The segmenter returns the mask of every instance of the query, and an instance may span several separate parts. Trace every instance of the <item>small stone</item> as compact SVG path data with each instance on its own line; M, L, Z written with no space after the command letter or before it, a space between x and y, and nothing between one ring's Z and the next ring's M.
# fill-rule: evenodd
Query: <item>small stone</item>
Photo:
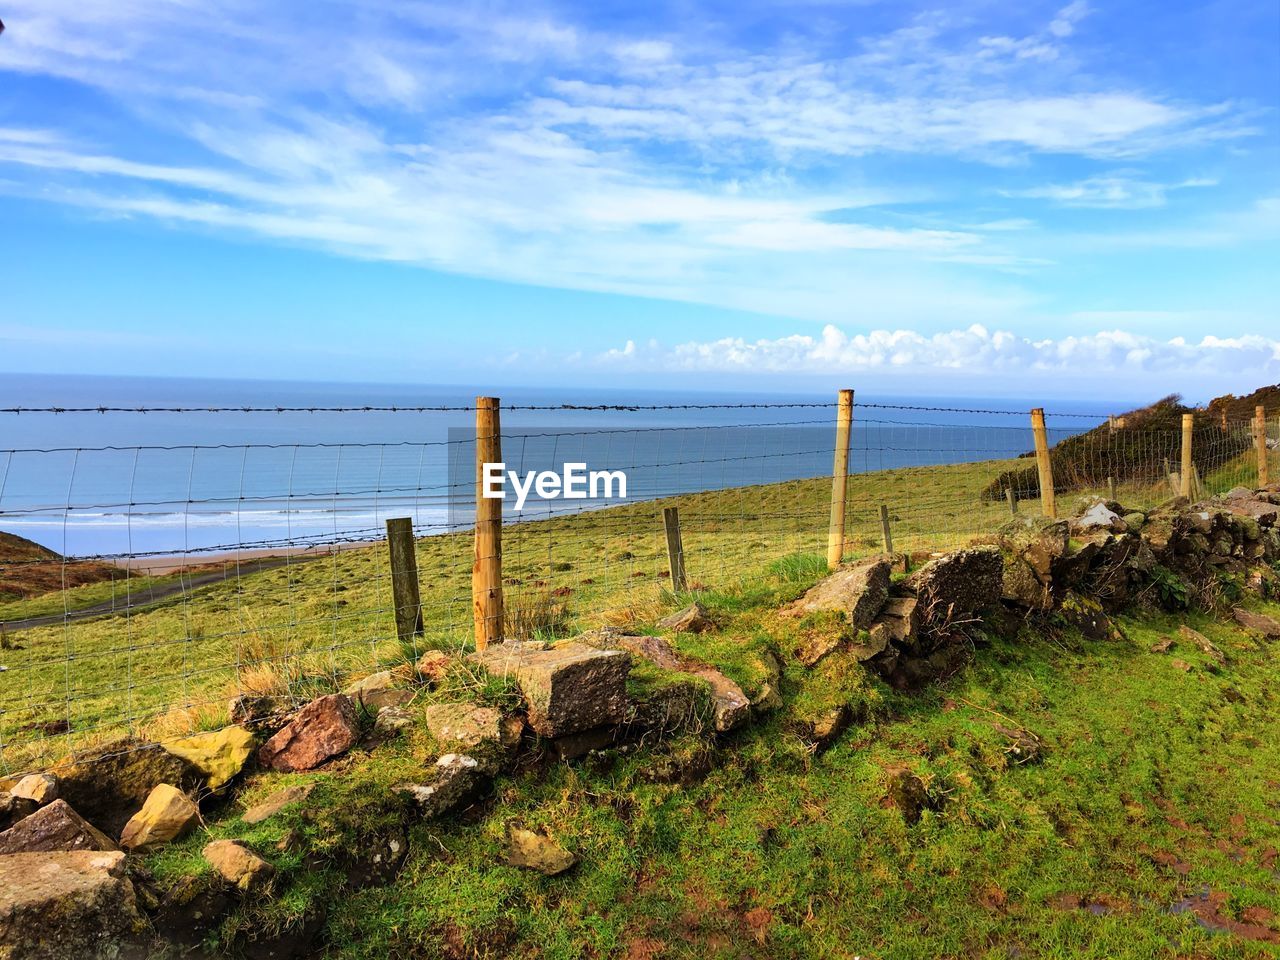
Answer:
M388 707L396 707L403 706L413 699L413 692L396 688L393 672L388 669L367 676L346 688L343 693L354 700L358 705L371 712L377 712Z
M278 813L286 807L299 802L307 798L314 788L314 783L306 783L289 786L275 792L259 803L249 808L242 817L243 822L250 824L256 824L264 821Z
M412 714L404 707L398 706L391 706L378 711L374 726L375 732L382 737L388 737L396 735L413 725L414 721Z
M426 650L418 660L416 664L416 670L420 677L430 685L434 687L440 685L446 678L453 659L443 651L435 650Z
M532 869L548 876L555 876L568 870L578 862L577 857L548 835L509 825L507 832L507 844L506 861L510 866Z
M241 772L253 753L256 740L253 734L243 727L233 725L214 731L199 733L191 736L163 741L162 746L169 752L190 762L206 776L208 788L216 791Z
M1174 639L1170 636L1164 636L1150 647L1150 652L1163 654L1168 652L1175 644Z
M853 718L847 706L841 705L827 711L811 723L811 730L813 739L820 748L830 745L848 726Z
M473 797L483 785L486 779L479 761L469 755L447 754L437 760L431 779L423 784L405 784L395 788L414 805L425 819L440 817L452 811Z
M780 709L784 706L784 701L774 681L765 681L759 688L756 694L751 700L751 707L758 714L766 713Z
M143 922L137 910L134 887L125 873L125 855L119 851L76 851L21 853L0 857L0 957L15 960L60 960L123 956L123 944L142 932Z
M1190 664L1179 658L1175 658L1169 661L1171 666L1180 671L1185 672L1189 672L1192 668Z
M1237 607L1232 611L1235 621L1247 629L1261 634L1267 638L1280 638L1280 623L1273 618Z
M1207 637L1184 624L1179 629L1180 635L1186 640L1190 642L1219 666L1225 665L1227 657Z
M264 766L283 772L310 770L330 759L347 751L357 742L359 731L354 703L344 694L332 694L313 701L303 708L289 724L264 744L258 753L258 762Z
M39 809L0 834L0 854L31 853L62 851L114 851L118 849L113 841L79 815L65 800L59 799Z
M659 620L656 625L660 630L676 632L701 633L715 626L700 603L695 602Z
M0 791L0 831L6 830L12 825L20 821L38 809L38 805L28 798L15 797L7 791Z
M15 797L31 800L38 806L45 806L58 798L58 787L56 778L47 774L31 774L20 779L9 792Z
M217 840L206 845L202 851L202 856L223 878L243 892L249 892L266 884L274 874L274 867L240 842L229 840Z
M131 818L122 832L120 844L124 849L132 851L151 849L178 838L200 820L198 805L176 788L167 784L161 784L153 789L140 811Z
M290 829L275 843L275 850L282 852L291 852L300 849L304 845L305 838L301 831L294 829Z

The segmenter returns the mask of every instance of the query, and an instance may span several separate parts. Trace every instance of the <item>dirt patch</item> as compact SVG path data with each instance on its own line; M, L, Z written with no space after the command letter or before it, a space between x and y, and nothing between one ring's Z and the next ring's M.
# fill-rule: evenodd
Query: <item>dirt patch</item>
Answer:
M1180 876L1186 876L1190 871L1190 865L1180 859L1175 855L1171 853L1160 851L1149 853L1149 858L1156 864L1171 869Z
M663 940L647 937L641 937L628 942L625 956L627 960L656 960L665 953L667 945Z
M1107 894L1080 894L1069 893L1059 895L1050 900L1050 906L1062 911L1082 910L1097 916L1103 916L1128 912L1130 905L1125 901Z
M1252 908L1244 912L1254 918L1252 922L1243 915L1239 921L1224 913L1222 909L1228 898L1226 892L1207 890L1179 901L1170 906L1170 912L1175 914L1190 913L1202 927L1213 932L1226 933L1239 938L1255 942L1280 943L1280 933L1270 926L1271 913L1263 908ZM1261 921L1265 914L1265 922Z

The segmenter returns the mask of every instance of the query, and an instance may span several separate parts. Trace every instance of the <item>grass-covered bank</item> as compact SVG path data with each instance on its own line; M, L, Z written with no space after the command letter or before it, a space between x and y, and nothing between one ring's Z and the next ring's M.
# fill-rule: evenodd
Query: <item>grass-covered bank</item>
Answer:
M674 740L645 734L567 764L529 731L484 795L443 820L417 817L395 788L422 780L448 745L431 737L426 705L467 701L518 712L520 695L461 656L466 630L430 630L420 643L452 650L444 676L425 684L408 663L417 652L386 638L384 555L374 548L261 574L134 617L72 625L70 648L28 648L88 655L56 665L115 661L117 672L94 677L104 719L139 706L133 657L183 656L153 680L159 696L209 683L208 705L136 726L153 738L193 725L224 726L229 681L306 699L397 660L407 730L360 740L356 748L310 774L251 773L223 802L207 798L200 829L133 862L140 897L161 931L239 956L351 957L1042 957L1261 956L1278 948L1280 826L1275 645L1204 613L1165 614L1153 610L1177 576L1166 568L1102 640L1087 640L1067 627L1070 605L1023 620L999 603L958 635L972 655L963 669L913 694L893 689L842 651L804 670L794 654L835 622L780 612L825 572L808 516L825 505L818 482L737 491L682 501L712 580L697 589L714 629L671 637L680 653L718 666L754 700L771 684L782 693L745 729L715 738L697 690ZM660 536L644 532L652 503L522 528L507 568L514 610L528 600L529 623L564 633L612 622L645 634L685 599L665 593ZM999 516L972 511L983 470L970 468L886 477L866 495L923 504L947 489L953 538L992 530ZM220 887L201 851L211 839L242 839L275 868L270 886L243 898ZM545 832L578 855L574 869L552 878L505 863L506 832L513 824ZM455 566L465 542L441 538L420 543L421 576L431 597L463 596L467 579ZM245 810L288 784L316 785L304 802L260 823L246 823ZM635 703L688 678L639 662L629 684ZM1234 563L1209 576L1223 606L1246 601L1244 564ZM200 653L227 649L235 660L203 681ZM258 663L245 656L248 641L281 654ZM1254 566L1259 591L1274 593L1272 573ZM1186 624L1204 631L1215 647L1178 633ZM178 643L143 642L186 627ZM1203 595L1188 588L1170 599L1186 604Z
M913 694L894 693L856 668L848 678L787 668L784 710L714 746L695 736L650 748L608 751L569 766L547 758L499 778L493 794L453 820L410 827L407 859L390 885L353 886L348 861L386 841L386 787L415 775L438 751L421 724L402 739L350 755L323 772L289 778L319 783L304 806L260 825L246 826L235 813L287 782L277 775L258 775L235 804L196 835L159 853L148 864L163 885L208 869L198 852L211 837L243 837L277 864L277 898L244 903L214 935L227 944L324 921L316 956L367 957L1247 957L1274 953L1280 901L1280 751L1275 648L1210 618L1153 616L1119 622L1125 638L1090 642L1068 632L990 640L967 669L944 684ZM704 654L729 644L740 653L724 663L750 689L752 643L791 642L769 611L804 585L788 565L751 593L712 598L723 632L681 645ZM575 870L552 879L502 863L504 830L511 821L550 831L581 858ZM814 750L803 719L838 702L852 703L860 717L826 752ZM1228 656L1225 668L1185 641L1160 654L1150 649L1185 622L1199 628ZM1041 757L1022 764L1011 733L1037 736ZM895 789L904 772L919 779L923 792Z

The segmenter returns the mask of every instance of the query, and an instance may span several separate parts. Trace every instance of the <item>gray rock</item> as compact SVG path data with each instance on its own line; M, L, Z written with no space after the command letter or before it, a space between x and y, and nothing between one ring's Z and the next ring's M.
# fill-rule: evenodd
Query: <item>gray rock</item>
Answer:
M678 632L701 633L715 626L700 603L695 602L682 609L660 619L656 625L660 630Z
M1232 610L1234 619L1245 628L1259 633L1268 638L1280 638L1280 623L1273 618L1237 607Z
M597 649L578 642L566 641L547 649L540 644L500 643L469 656L493 675L514 677L528 706L529 725L541 736L557 737L624 721L627 710L626 680L630 669L630 655L624 651Z
M143 922L137 911L134 888L125 875L124 854L117 851L79 851L20 853L0 857L0 957L16 960L94 960L120 957L123 945L142 932Z
M1187 625L1183 624L1179 628L1179 633L1182 638L1195 646L1218 666L1226 665L1226 658L1222 651L1205 636Z
M0 854L83 851L114 851L118 849L112 840L85 820L65 800L58 800L39 809L0 834Z
M375 733L384 738L393 736L412 726L414 722L413 716L408 709L402 706L389 706L378 711L374 726Z
M930 562L908 577L907 584L915 590L920 603L917 611L922 620L937 625L986 610L999 602L1003 591L1004 564L999 551L988 546L961 550Z
M392 671L384 670L367 676L355 682L343 690L344 694L352 698L358 705L371 712L375 713L389 707L400 707L412 700L414 695L411 691L397 688Z
M864 630L869 627L888 598L890 581L890 561L884 558L871 558L836 570L810 589L794 606L794 612L805 613L824 611L839 611L846 615L853 630Z
M473 703L439 703L428 705L424 711L424 720L433 737L444 747L459 752L464 752L484 744L498 745L501 740L501 713L494 708L480 707Z
M412 803L424 819L433 819L451 812L474 797L488 781L478 760L470 756L455 754L446 754L438 759L428 781L422 784L402 784L395 789Z
M1121 516L1104 502L1099 501L1092 504L1079 515L1070 521L1070 526L1073 531L1084 533L1093 533L1098 531L1119 533L1127 531L1127 525Z
M267 820L291 805L301 802L307 798L315 787L315 783L304 783L282 788L248 809L243 815L242 820L248 824L256 824Z

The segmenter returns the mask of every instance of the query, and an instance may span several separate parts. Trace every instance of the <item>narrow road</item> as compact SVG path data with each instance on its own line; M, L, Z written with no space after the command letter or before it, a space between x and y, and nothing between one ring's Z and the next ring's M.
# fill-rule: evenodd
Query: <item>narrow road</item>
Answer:
M234 563L227 563L222 570L203 573L179 579L162 586L153 586L145 591L131 595L128 600L114 599L66 612L0 622L0 626L8 633L33 628L60 624L104 616L120 616L138 612L197 589L234 579L237 574ZM257 558L240 562L239 575L259 573L285 565L306 562L317 557L284 557Z

